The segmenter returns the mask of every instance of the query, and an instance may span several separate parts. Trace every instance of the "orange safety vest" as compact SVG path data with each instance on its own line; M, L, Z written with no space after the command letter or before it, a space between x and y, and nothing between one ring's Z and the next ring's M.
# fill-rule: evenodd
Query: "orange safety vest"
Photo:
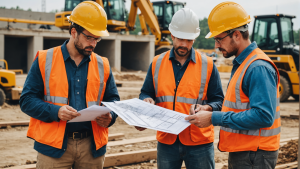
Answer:
M38 51L37 56L39 56L38 60L40 69L44 84L44 101L51 104L62 106L68 104L68 82L66 70L62 52L60 46L47 50ZM87 107L94 105L100 105L104 95L107 80L109 76L110 72L109 62L108 62L107 58L101 57L94 53L91 53L90 60L88 68L86 96L86 103ZM66 125L66 121L61 120L58 122L54 121L50 123L41 121L34 118L30 118L30 122L27 134L27 136L31 138L40 143L54 147L60 149L62 148ZM96 151L108 143L108 128L104 128L98 125L95 121L91 121L92 125L93 133L96 146Z
M224 99L223 106L221 111L224 112L233 111L236 113L251 109L250 104L249 98L245 95L242 89L242 84L245 73L247 69L251 63L257 60L264 60L270 62L273 66L277 72L278 79L277 90L277 99L276 103L277 105L276 110L275 121L271 127L263 128L252 130L236 130L226 127L221 127L220 132L220 138L219 142L218 147L220 151L232 152L245 151L257 151L257 149L268 151L275 151L279 149L280 137L281 125L280 118L279 95L279 82L280 80L279 73L275 65L267 55L263 51L258 48L256 48L243 62L236 71L233 76L228 86L227 92Z
M156 105L188 115L189 111L191 105L196 103L198 97L198 104L206 104L207 100L207 91L208 85L211 75L213 68L213 62L212 58L206 56L202 56L199 52L195 51L196 63L190 61L186 70L177 88L176 87L174 74L173 69L172 62L169 58L170 50L155 57L152 63L152 70L153 80L156 96ZM214 141L214 131L212 125L208 127L204 128L199 128L193 124L188 127L179 134L179 138L182 144L187 145L197 145L209 143ZM157 131L157 140L162 143L170 145L176 141L177 135L163 132Z

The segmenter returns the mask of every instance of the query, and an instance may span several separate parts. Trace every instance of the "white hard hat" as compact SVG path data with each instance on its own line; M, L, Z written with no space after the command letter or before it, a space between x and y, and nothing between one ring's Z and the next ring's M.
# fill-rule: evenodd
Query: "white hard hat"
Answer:
M197 38L200 35L199 20L197 16L191 9L187 8L182 8L175 13L170 24L169 25L169 30L173 36L182 39L186 39L193 40Z

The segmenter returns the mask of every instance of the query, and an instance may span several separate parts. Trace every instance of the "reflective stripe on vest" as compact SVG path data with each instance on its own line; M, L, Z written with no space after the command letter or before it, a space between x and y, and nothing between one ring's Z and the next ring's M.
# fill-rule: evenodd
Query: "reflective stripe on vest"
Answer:
M46 91L47 95L44 96L44 100L47 101L51 101L49 102L56 103L67 104L68 102L68 98L54 96L50 96L50 77L52 65L53 56L53 52L54 48L47 50L46 60L45 71L45 81ZM100 79L100 87L99 89L97 101L94 101L88 102L88 107L92 106L93 105L100 105L100 101L103 88L104 84L104 67L102 58L98 55L96 54L97 61L98 63L98 67L99 77L103 77L101 78Z
M68 98L63 97L51 96L50 93L50 77L52 66L53 54L54 48L52 48L47 51L46 59L45 70L45 81L46 91L47 95L44 95L44 99L45 101L49 101L53 103L67 104L68 102Z
M167 52L154 57L152 64L153 83L155 91L155 104L159 106L185 114L189 114L189 110L191 105L196 103L198 97L198 103L202 104L206 103L207 97L207 92L208 84L210 80L212 72L214 67L212 59L206 56L202 56L199 52L195 51L195 62L191 60L184 66L187 66L183 76L178 84L175 83L175 79L173 65L172 61L169 57L171 51L167 51ZM168 133L159 131L157 133L157 140L161 143L169 145L173 144L178 137L182 144L190 146L205 144L213 142L214 138L214 133L212 125L201 129L194 125L191 125L181 132L178 136L173 134Z
M251 57L246 64L243 69L242 72L239 77L235 87L236 101L237 102L233 102L226 100L225 99L224 106L231 108L238 109L248 109L250 108L250 104L249 102L247 103L243 103L241 102L240 93L240 87L239 89L241 82L241 80L246 69L251 62L251 61L257 57L257 55L255 55Z
M62 106L68 104L68 83L67 74L65 68L65 64L60 46L52 49L41 51L38 52L37 56L39 56L38 63L39 61L39 69L40 69L44 84L44 94L43 98L45 102L56 105ZM92 79L87 82L86 95L86 105L90 106L96 104L100 105L101 100L103 97L106 86L106 82L109 77L110 71L109 63L107 59L96 55L95 53L92 53L90 57L90 61L88 65L87 79ZM60 149L62 148L64 138L66 129L66 121L59 121L45 122L35 119L31 117L27 135L29 137L40 143L54 147ZM100 127L95 121L91 121L91 122L96 149L97 150L107 144L108 140L108 128ZM101 91L95 91L99 89Z
M276 100L272 103L276 105L276 109L272 113L274 116L274 120L273 124L269 127L260 128L251 130L236 130L226 127L221 127L220 132L220 137L218 147L220 151L232 152L247 151L256 151L259 149L267 151L276 151L279 147L281 127L280 122L280 108L279 104L280 100L279 95L279 87L280 79L278 70L275 65L269 57L258 48L257 48L251 52L239 67L231 78L224 100L222 110L220 111L225 112L232 111L238 113L251 109L249 97L243 92L242 87L242 83L245 76L247 70L252 63L258 60L263 60L269 62L273 66L276 71L277 75L277 79Z
M177 96L177 102L185 103L190 104L196 104L196 101L198 100L197 104L202 104L206 103L206 100L202 100L203 96L204 89L205 89L207 74L207 60L206 56L201 56L202 61L201 80L200 88L198 98L199 99L194 99L182 97ZM157 60L155 67L154 75L155 91L155 92L157 96L158 88L158 81L159 69L161 65L161 62L164 57L166 53L167 52L165 52L161 54ZM174 102L174 96L161 96L156 98L156 103L167 102Z
M92 106L93 105L100 105L100 101L101 97L104 84L104 78L100 78L100 86L98 94L97 102L93 101L88 102L88 107ZM98 67L99 75L100 77L104 77L104 70L103 61L101 57L100 56L96 54L97 61L98 63Z
M257 55L254 55L248 60L241 73L239 76L239 77L235 86L236 102L232 102L227 100L224 101L224 106L235 109L242 109L240 110L250 109L250 102L244 103L241 102L240 87L242 78L247 68L251 62L251 61L257 57ZM223 130L227 132L242 134L246 135L259 136L259 130L261 129L251 130L236 130L229 128L225 127L221 127L221 130ZM263 130L262 128L261 135L262 136L271 136L276 135L280 133L281 127L279 127L274 129L268 130ZM275 119L278 119L280 116L280 111L277 111L275 115ZM276 107L279 106L279 98L277 98L276 101Z
M161 54L157 60L155 67L154 79L155 85L155 92L157 96L158 88L157 90L158 86L158 77L159 71L161 64L161 62L166 53L167 52L165 52Z

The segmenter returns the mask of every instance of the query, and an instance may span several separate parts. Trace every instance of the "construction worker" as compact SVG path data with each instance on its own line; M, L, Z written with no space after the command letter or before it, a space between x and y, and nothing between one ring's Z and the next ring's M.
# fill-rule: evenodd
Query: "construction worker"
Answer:
M211 57L203 56L197 51L192 48L194 41L200 34L199 22L198 18L194 12L187 8L183 8L175 13L169 26L174 47L170 50L155 57L149 67L145 81L142 88L139 98L147 102L172 110L185 114L189 114L189 108L192 104L199 103L198 109L209 111L217 111L221 110L221 105L223 101L223 93L219 74L215 65ZM158 169L180 169L184 160L187 169L213 169L215 164L214 161L214 148L213 144L214 138L214 130L212 125L200 130L197 126L191 125L178 135L158 131L157 136L158 144L157 149ZM140 132L145 128L136 127Z
M68 123L66 122L81 115L77 112L93 105L100 105L102 100L110 102L120 100L112 73L107 58L101 57L93 52L96 45L101 39L101 36L108 36L107 28L107 17L103 8L95 2L91 1L86 1L77 5L72 12L69 18L71 25L69 31L70 35L70 39L65 41L63 45L46 50L38 51L36 57L28 74L20 100L20 104L22 111L31 116L27 137L31 138L35 140L34 149L38 151L37 162L37 168L41 168L45 169L56 168L66 169L71 167L76 169L81 168L97 169L103 168L106 145L108 142L108 128L115 123L117 116L114 111L98 117L93 121Z
M215 42L215 47L220 50L225 58L235 56L231 76L221 111L216 111L210 112L201 110L194 115L189 116L185 119L201 128L204 128L212 124L215 126L221 126L218 148L221 151L229 152L228 165L230 169L267 169L275 168L279 148L281 124L280 123L279 100L279 73L275 65L265 53L257 47L256 42L250 42L249 38L248 25L251 21L250 17L240 4L232 2L223 2L216 6L209 15L208 22L210 33L207 34L206 38L214 38ZM191 107L190 112L194 114L194 111Z

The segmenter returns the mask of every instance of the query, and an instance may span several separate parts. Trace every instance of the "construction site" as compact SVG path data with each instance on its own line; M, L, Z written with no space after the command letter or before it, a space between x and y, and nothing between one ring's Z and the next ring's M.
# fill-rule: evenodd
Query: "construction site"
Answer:
M33 148L34 140L27 137L30 116L21 111L19 101L26 78L36 55L37 51L51 48L61 45L70 38L67 18L75 6L69 9L65 6L65 12L54 13L23 11L11 9L0 9L0 131L1 135L0 142L0 168L17 169L35 169L37 161L37 151ZM130 10L126 24L123 16L119 16L120 20L114 15L118 9L111 6L118 1L95 0L107 11L109 36L103 37L94 50L98 55L108 58L121 101L139 97L150 64L155 56L172 48L172 43L168 38L170 34L167 26L163 23L168 22L167 14L157 14L155 10L159 7L166 7L170 5L173 9L171 15L186 5L182 2L162 1L151 3L147 0L132 0L133 6ZM257 28L253 32L251 41L256 41L258 45L272 60L278 68L280 73L280 111L281 123L280 146L276 169L298 168L299 109L299 45L295 45L291 38L289 43L282 40L286 32L292 31L293 27L282 26L277 32L277 39L270 32L265 35L269 37L264 38ZM108 143L106 149L104 169L157 169L157 142L155 130L147 129L141 132L129 125L119 117L113 126L109 127ZM221 79L223 92L225 96L231 73L233 57L225 59L221 52L211 49L195 49L203 55L214 57L214 62L218 69ZM228 169L228 152L219 152L218 147L220 126L214 126L214 137L215 169ZM279 28L283 23L282 17L286 23L293 25L292 20L295 16L280 14L255 16L255 26L260 25L277 23ZM135 29L136 18L139 18L141 30L140 35L129 34ZM263 39L274 38L268 42ZM141 14L137 14L138 8ZM184 162L181 168L185 168Z

